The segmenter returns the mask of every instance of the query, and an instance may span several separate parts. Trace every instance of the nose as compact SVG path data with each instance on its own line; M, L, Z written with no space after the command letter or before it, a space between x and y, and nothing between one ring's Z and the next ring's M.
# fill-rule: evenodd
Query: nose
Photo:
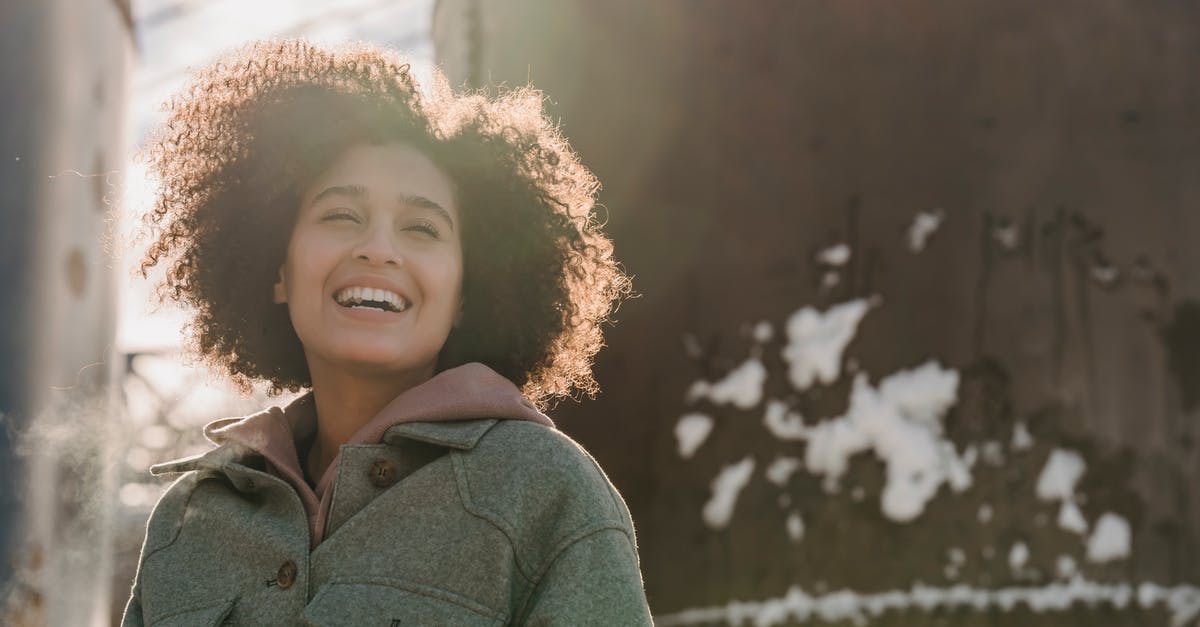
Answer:
M365 262L371 265L388 265L397 266L402 265L403 259L395 243L386 229L374 228L368 231L361 240L357 243L352 251L355 259Z

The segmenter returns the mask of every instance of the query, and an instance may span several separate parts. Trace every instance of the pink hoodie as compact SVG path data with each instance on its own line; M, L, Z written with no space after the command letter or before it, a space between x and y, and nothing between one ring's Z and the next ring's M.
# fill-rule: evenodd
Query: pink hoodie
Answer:
M469 363L440 373L427 381L400 394L358 431L344 444L365 444L378 443L387 429L399 422L446 421L488 418L526 420L553 427L553 421L537 410L512 382L482 363ZM208 424L204 430L206 437L217 445L234 441L265 456L268 471L290 483L299 495L308 515L313 549L322 541L340 455L333 460L318 482L315 490L305 481L296 444L312 435L317 426L312 392L308 392L283 408L274 407L249 416L221 419Z

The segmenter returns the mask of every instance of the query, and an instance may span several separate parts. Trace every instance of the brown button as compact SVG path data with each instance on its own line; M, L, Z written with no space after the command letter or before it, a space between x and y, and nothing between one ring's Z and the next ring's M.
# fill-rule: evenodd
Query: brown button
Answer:
M391 485L395 482L395 469L393 464L386 460L377 460L371 466L369 470L369 477L371 481L376 487L385 488Z
M292 586L295 581L297 574L297 565L292 561L287 559L279 568L277 575L277 584L279 588L286 589Z

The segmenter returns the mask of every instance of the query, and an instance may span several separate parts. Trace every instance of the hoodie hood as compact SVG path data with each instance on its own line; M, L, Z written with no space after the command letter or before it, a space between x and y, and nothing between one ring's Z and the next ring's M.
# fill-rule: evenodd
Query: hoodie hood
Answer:
M553 422L530 402L511 381L481 363L469 363L440 373L427 381L400 394L354 434L344 445L380 443L390 428L404 423L496 419L526 420L554 428ZM268 461L268 470L292 484L309 514L314 546L321 540L330 499L330 488L336 475L340 455L333 460L313 489L304 478L297 444L312 436L318 426L313 394L309 391L282 408L276 407L248 416L215 420L204 427L204 435L215 444L244 447L263 456Z
M553 428L552 420L537 409L512 382L484 364L473 362L441 372L425 382L398 395L352 437L346 444L377 443L390 426L406 422L430 422L487 418L528 420ZM266 414L282 414L293 435L301 439L308 437L317 426L312 392L308 392L282 408L274 407L254 415L215 420L204 427L204 435L217 445L233 441L266 455L274 442L262 428L262 416Z

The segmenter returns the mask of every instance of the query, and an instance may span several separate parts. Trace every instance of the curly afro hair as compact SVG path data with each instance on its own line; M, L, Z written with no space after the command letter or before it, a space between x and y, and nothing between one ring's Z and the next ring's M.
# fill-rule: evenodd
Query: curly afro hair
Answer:
M455 181L463 222L464 273L462 318L439 354L438 371L473 361L482 362L514 382L540 407L552 398L596 393L591 360L602 345L601 325L630 291L630 280L612 256L612 246L593 214L598 183L542 111L542 95L532 88L517 88L491 99L479 93L455 94L439 74L425 91L418 91L408 65L389 51L358 44L323 49L301 40L253 42L199 72L187 88L166 103L168 118L142 154L162 188L145 220L154 238L140 266L143 275L160 262L168 267L159 296L192 307L191 347L201 360L227 372L243 390L257 380L269 383L272 394L311 387L310 373L285 305L273 304L271 296L304 189L351 145L402 141L420 149Z

